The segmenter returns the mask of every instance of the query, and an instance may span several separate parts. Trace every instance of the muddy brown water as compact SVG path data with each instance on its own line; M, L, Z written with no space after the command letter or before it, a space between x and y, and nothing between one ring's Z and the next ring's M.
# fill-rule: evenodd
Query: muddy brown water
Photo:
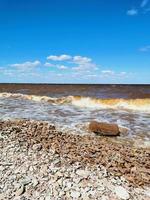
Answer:
M129 129L128 133L124 138L137 141L141 145L150 145L150 85L79 85L73 85L43 84L0 84L0 94L7 93L18 93L24 95L18 97L11 95L8 97L1 95L0 98L0 119L22 118L40 120L48 121L55 124L61 129L69 132L81 134L88 134L88 122L95 120L107 122L116 123ZM43 96L49 97L49 100L43 101ZM103 102L102 99L110 99L109 100ZM35 95L35 97L31 99L31 95ZM72 97L70 101L70 96ZM118 100L115 99L122 99Z

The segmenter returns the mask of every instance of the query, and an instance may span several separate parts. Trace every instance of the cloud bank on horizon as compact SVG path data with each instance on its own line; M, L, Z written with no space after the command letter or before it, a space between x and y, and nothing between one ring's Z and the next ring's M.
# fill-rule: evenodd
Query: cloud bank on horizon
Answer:
M73 80L69 82L74 83L78 83L73 79L77 79L80 83L80 79L86 81L84 82L88 82L88 79L91 78L93 79L92 83L93 82L97 80L102 80L110 77L115 80L119 80L123 78L127 78L128 76L132 76L132 73L128 73L123 71L117 72L114 71L100 66L100 67L96 64L95 64L91 58L79 55L73 56L65 54L61 54L63 55L51 55L47 56L47 57L43 63L42 62L38 60L32 61L27 61L22 63L18 63L10 64L5 68L0 68L0 72L5 76L10 76L8 77L12 78L17 76L21 78L22 81L24 77L32 76L34 83L34 78L38 78L42 79L43 77L43 82L47 83L50 79L53 80L53 77L55 77L57 82L59 82L57 78L63 77L64 82L67 83L68 77L68 76Z

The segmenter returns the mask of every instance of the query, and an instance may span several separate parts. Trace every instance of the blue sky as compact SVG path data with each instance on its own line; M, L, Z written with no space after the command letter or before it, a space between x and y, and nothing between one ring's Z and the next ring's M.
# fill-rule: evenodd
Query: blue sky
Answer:
M150 83L150 0L54 0L0 0L0 82L57 83Z

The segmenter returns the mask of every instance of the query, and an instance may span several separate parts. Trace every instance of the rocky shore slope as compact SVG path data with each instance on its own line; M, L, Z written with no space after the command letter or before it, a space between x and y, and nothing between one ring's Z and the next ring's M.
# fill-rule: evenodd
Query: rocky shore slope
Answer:
M52 125L46 122L21 120L16 120L14 121L0 121L0 183L0 200L4 199L25 200L35 199L42 200L58 200L81 199L86 200L90 199L111 200L129 199L146 200L150 199L150 149L135 148L129 145L118 144L105 137L89 136L87 135L83 136L63 133L59 131Z

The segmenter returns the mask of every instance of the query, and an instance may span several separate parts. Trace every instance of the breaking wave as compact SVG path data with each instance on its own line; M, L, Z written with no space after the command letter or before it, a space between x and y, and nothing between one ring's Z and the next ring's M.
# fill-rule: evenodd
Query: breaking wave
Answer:
M95 108L104 109L126 109L142 111L146 112L150 112L150 98L142 99L101 99L88 97L78 96L71 96L56 98L45 96L29 95L17 93L18 94L10 93L0 93L0 97L3 98L21 98L26 100L30 100L40 102L47 102L53 104L70 104L79 107Z

